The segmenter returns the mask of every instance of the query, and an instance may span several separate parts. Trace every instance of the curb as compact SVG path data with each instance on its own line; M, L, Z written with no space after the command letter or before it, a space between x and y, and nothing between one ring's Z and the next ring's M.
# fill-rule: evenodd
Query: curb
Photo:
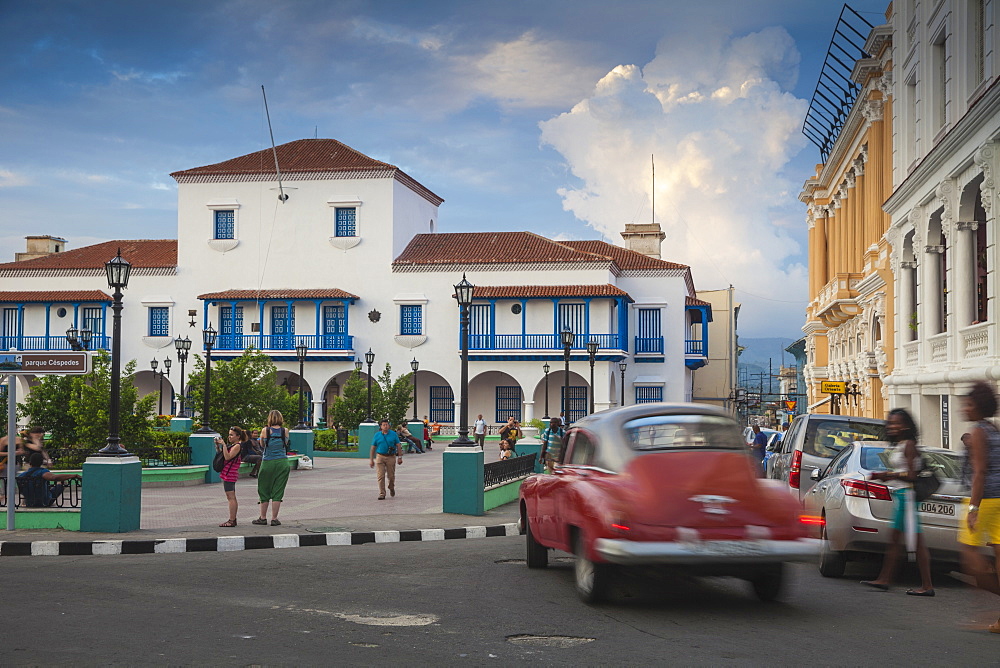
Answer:
M0 556L63 556L188 553L195 552L226 552L261 549L274 549L321 546L342 546L375 543L417 542L458 539L498 537L519 535L517 522L491 526L479 526L445 529L398 530L238 536L222 536L207 538L176 538L137 540L52 541L0 541Z

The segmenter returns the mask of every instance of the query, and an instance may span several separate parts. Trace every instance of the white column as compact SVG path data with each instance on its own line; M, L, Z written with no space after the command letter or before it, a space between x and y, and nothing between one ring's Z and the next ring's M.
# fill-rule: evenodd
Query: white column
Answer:
M901 261L898 284L899 311L897 319L897 330L900 335L899 339L901 345L914 340L914 334L911 328L912 322L912 315L914 311L914 295L911 289L913 277L915 271L914 262L910 261ZM897 359L896 366L903 366L903 360Z
M534 419L534 401L523 401L523 418L521 421L522 423L526 423Z
M922 281L919 287L922 299L920 301L922 307L919 316L921 337L924 341L929 337L939 333L942 328L941 313L941 291L940 258L939 246L933 246L927 245L924 250L922 261Z
M323 400L314 398L311 403L312 403L313 427L317 426L320 419L323 419L325 424L327 416L323 414Z
M954 258L954 284L950 290L954 296L954 310L956 318L956 325L959 329L970 325L976 317L976 267L975 254L976 230L979 225L975 222L958 222L956 226L955 241L953 254Z

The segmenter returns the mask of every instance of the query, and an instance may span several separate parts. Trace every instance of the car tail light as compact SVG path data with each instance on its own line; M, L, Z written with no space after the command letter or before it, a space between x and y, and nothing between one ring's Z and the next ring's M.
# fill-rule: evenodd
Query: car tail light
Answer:
M822 516L800 515L799 518L799 522L804 525L811 526L820 526L820 527L825 525L825 518Z
M800 485L801 470L802 450L795 450L793 454L792 460L789 472L789 486L795 489L799 489Z
M891 493L887 486L862 480L846 479L842 479L841 484L845 490L845 495L880 500L891 501Z
M613 523L609 526L611 526L612 530L622 533L626 533L631 531L631 529L628 525L620 523Z

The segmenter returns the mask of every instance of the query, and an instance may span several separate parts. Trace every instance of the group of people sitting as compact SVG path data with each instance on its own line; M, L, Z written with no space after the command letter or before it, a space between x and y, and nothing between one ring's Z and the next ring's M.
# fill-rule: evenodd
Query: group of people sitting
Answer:
M407 448L406 453L418 453L423 454L427 450L432 450L432 442L430 428L425 419L423 427L422 442L413 435L409 430L406 424L402 423L397 426L396 431L401 443L405 443Z
M56 503L65 488L62 483L68 480L79 480L82 476L75 474L54 474L47 467L52 465L52 460L44 446L44 429L40 427L33 427L15 436L15 465L26 465L26 469L17 474L17 484L26 507L49 507ZM6 476L7 457L9 442L7 435L0 438L0 476ZM49 485L48 481L56 484Z

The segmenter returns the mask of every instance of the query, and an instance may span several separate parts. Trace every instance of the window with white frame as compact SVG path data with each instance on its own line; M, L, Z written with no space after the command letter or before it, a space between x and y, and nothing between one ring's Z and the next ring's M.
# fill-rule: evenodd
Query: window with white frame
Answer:
M235 239L235 210L229 209L223 210L214 210L214 230L213 239Z
M353 237L357 236L357 207L335 207L335 226L334 237Z
M148 336L169 336L169 307L149 307Z
M400 335L422 335L422 306L418 304L406 304L400 306Z

